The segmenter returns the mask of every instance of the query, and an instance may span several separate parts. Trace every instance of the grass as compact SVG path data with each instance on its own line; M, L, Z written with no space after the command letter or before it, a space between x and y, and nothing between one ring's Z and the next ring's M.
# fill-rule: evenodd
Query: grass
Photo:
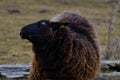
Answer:
M99 39L100 40L102 49L105 47L106 42L107 30L106 25L107 27L106 21L109 17L111 10L110 4L105 2L105 0L31 0L27 1L23 0L0 0L0 64L8 64L19 63L23 64L31 62L30 61L32 52L31 47L31 43L30 43L27 41L22 40L19 36L19 32L22 27L27 24L37 21L41 19L49 19L55 15L64 11L78 12L79 13L89 19L95 26L98 33ZM116 28L116 34L119 38L120 34L120 31L119 33L120 27L120 13L117 13L116 15L117 17L117 21L115 26ZM20 10L20 13L11 14L7 11L11 9L15 9ZM40 13L41 10L46 10L49 12L44 13Z

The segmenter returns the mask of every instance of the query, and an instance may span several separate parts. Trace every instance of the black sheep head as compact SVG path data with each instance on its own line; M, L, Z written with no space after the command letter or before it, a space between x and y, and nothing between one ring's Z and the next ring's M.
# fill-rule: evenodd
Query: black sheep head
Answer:
M35 43L38 44L47 37L49 36L47 35L49 35L55 31L59 30L60 28L64 28L65 26L69 24L69 23L54 22L50 22L49 20L40 20L40 21L24 26L21 30L20 35L22 39L26 39L33 43L34 45Z

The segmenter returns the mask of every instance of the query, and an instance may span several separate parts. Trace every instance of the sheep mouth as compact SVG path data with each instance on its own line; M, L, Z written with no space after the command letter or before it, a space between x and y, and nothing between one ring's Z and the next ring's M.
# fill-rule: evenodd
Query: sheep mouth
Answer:
M20 33L21 38L24 39L30 39L31 37L31 35L26 33Z
M22 29L20 32L20 37L23 39L30 39L31 38L31 34L26 30Z

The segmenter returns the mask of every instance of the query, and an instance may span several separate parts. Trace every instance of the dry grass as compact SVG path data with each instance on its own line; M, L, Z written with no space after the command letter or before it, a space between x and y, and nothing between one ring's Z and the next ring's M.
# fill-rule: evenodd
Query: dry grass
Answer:
M98 33L101 44L103 50L106 44L106 39L107 33L106 22L108 19L111 9L110 4L106 3L105 0L28 0L30 1L22 0L0 0L0 40L0 64L4 64L21 63L29 63L30 61L31 56L32 52L31 47L31 43L30 43L27 41L22 40L19 36L19 32L22 27L23 26L29 23L31 23L37 21L41 19L49 19L53 16L64 11L68 11L77 12L89 19L90 21L94 23L95 26ZM116 32L116 36L120 37L120 31L119 33L120 27L120 13L117 13L116 16L117 16L117 20L115 26L117 28L115 34ZM8 10L11 10L14 9L21 11L18 13L9 13ZM42 12L43 10L43 14ZM45 11L47 12L44 12Z

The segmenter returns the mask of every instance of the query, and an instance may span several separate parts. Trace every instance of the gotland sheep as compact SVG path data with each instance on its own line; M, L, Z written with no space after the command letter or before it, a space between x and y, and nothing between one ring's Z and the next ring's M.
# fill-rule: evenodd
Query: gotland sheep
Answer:
M97 37L95 31L93 27L88 20L81 16L75 13L64 12L54 17L50 20L41 20L37 22L27 25L24 27L22 29L20 34L23 39L27 39L28 40L33 44L33 48L34 54L32 62L32 66L30 71L29 80L43 80L47 79L58 80L93 80L96 74L99 69L100 58L99 55L99 47Z

